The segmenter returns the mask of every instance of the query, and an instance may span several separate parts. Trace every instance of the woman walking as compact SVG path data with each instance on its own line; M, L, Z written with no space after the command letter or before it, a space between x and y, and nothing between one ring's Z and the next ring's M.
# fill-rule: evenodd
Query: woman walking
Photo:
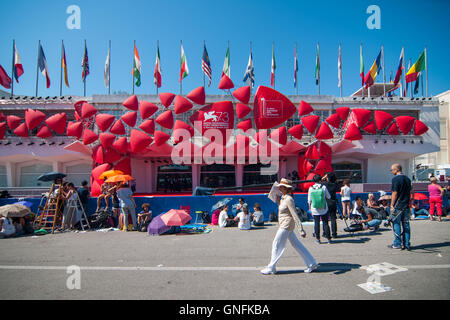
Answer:
M432 182L428 185L429 197L429 206L430 204L429 212L430 220L433 221L433 218L435 210L435 204L437 208L437 213L439 222L441 222L443 197L442 199L442 197L444 193L444 189L437 183L437 178L433 176L433 177L430 178L430 182Z
M293 187L290 180L283 178L278 185L279 190L281 193L281 198L277 196L277 202L279 206L278 211L278 216L279 228L273 241L271 259L269 265L262 270L261 273L267 275L276 273L276 264L282 255L286 247L286 243L288 239L292 245L304 260L307 267L304 272L309 273L316 269L319 266L314 258L295 235L294 231L296 222L300 225L302 238L306 236L301 223L296 214L295 205L292 191Z

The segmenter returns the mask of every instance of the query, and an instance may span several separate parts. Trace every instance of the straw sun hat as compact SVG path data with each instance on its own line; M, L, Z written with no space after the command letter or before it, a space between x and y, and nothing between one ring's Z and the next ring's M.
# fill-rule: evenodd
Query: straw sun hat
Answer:
M288 188L293 188L292 183L292 181L288 179L284 178L283 177L278 185L278 187L283 186L287 187Z

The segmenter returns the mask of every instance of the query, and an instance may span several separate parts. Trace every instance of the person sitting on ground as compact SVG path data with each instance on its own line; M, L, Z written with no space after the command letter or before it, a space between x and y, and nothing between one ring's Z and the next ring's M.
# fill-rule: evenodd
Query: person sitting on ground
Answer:
M359 221L363 224L364 231L370 228L373 228L374 231L377 231L379 228L380 223L381 225L382 220L378 218L376 210L371 211L365 211L363 215L363 219Z
M387 217L390 215L390 200L389 196L385 195L384 195L380 197L379 202L380 207L383 208L385 212Z
M152 211L150 210L150 206L148 203L144 203L142 206L142 211L138 213L138 221L137 219L138 229L140 231L145 232L149 223L151 222L152 218Z
M221 214L222 207L217 209L212 213L211 224L214 225L218 225L219 218L220 212Z
M242 209L242 211L238 213L236 217L233 220L236 222L238 222L238 228L241 230L249 230L251 229L250 216L247 206L243 206Z
M99 212L100 210L100 206L102 198L103 200L104 198L106 206L105 210L108 211L109 211L109 199L111 198L111 194L109 192L110 187L111 187L109 183L104 182L101 186L101 193L98 197L97 200L97 205L96 212Z
M5 238L14 236L16 232L15 227L10 218L6 217L4 217L1 213L0 215L0 238Z
M371 212L373 216L377 216L379 218L378 219L382 220L387 218L387 214L384 208L379 205L373 193L368 193L367 205L365 209L366 213Z
M219 227L223 228L226 227L231 227L236 225L236 221L228 216L227 212L229 208L229 206L228 205L224 205L221 212L220 213L218 223Z
M255 203L254 207L254 211L252 215L251 216L253 220L253 225L256 226L264 226L264 216L260 206L259 203Z
M245 202L244 198L239 198L238 201L239 201L237 205L236 204L236 208L237 212L241 212L243 207L248 207L247 203Z
M429 213L425 208L421 208L420 206L420 202L416 200L412 202L411 211L412 217L414 220L417 216L422 215L428 216L429 214Z

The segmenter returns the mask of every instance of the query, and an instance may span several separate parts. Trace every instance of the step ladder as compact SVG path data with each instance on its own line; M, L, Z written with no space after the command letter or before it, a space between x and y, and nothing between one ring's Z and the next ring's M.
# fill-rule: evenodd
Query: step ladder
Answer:
M60 211L63 199L62 198L62 184L52 184L51 188L48 194L45 205L42 210L40 215L35 219L35 229L51 230L51 233L54 233L55 229L58 225L58 222L61 220L62 216ZM36 220L38 222L36 227Z
M81 209L82 214L79 222L83 231L85 231L91 228L85 211L83 206L79 198L79 196L76 190L73 196L73 199L69 199L67 202L66 208L67 208L66 216L71 217L70 225L72 225L72 222L75 214Z

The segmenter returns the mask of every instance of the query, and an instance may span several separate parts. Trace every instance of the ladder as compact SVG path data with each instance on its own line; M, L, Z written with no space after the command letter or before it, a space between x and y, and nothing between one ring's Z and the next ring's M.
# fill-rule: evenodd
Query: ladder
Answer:
M57 225L58 221L60 220L61 216L60 210L63 199L62 198L62 185L52 184L50 191L49 191L45 205L37 220L38 221L37 225L37 229L51 230L52 235L53 234Z
M82 214L79 222L83 231L85 231L85 229L89 229L91 228L86 214L83 206L80 200L77 192L75 191L73 195L75 199L71 199L67 201L67 216L71 218L70 223L72 226L73 219L76 213L78 212L79 208L81 208Z

